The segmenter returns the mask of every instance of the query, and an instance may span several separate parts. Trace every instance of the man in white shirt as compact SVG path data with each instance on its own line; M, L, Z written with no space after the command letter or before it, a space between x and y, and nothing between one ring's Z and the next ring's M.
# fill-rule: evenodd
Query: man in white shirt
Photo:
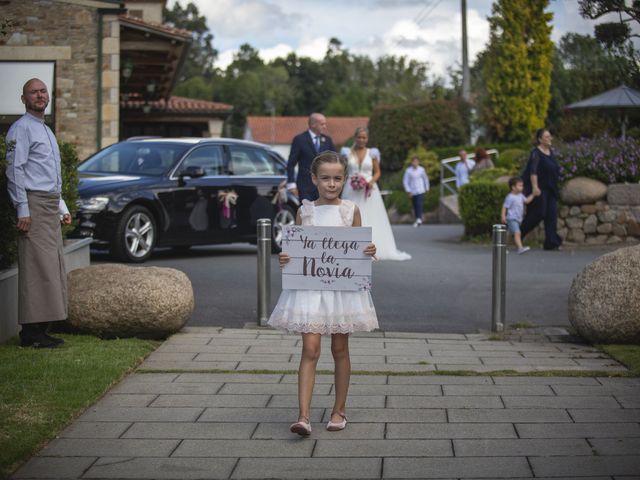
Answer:
M46 332L49 322L67 319L67 298L66 275L62 248L61 223L70 224L72 219L61 195L61 160L57 142L53 133L45 123L45 111L49 102L47 86L40 79L32 79L25 83L21 99L26 108L26 114L11 125L6 138L8 192L17 212L19 285L18 290L19 322L23 328L20 333L22 345L38 348L55 348L64 341L50 336Z
M475 161L467 158L467 153L464 149L459 152L460 160L456 165L455 169L456 179L456 185L457 189L470 182L469 181L469 175L471 171L475 165Z
M411 161L411 165L405 172L403 178L403 185L405 190L409 195L411 197L415 216L415 221L413 226L417 227L423 223L422 217L423 213L424 194L430 190L429 180L424 167L420 166L420 157L414 156Z

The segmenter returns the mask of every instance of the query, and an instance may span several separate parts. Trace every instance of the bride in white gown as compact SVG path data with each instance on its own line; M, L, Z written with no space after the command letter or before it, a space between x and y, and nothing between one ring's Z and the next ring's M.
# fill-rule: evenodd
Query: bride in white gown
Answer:
M355 133L355 145L351 148L342 148L341 155L348 159L348 180L345 184L342 197L356 203L360 210L363 226L372 226L373 242L376 246L377 250L376 256L381 260L408 260L412 256L404 252L397 250L395 241L388 217L377 182L380 177L380 169L379 165L380 157L378 149L372 148L367 148L368 132L367 128L359 127ZM359 174L366 180L368 188L353 190L351 178Z

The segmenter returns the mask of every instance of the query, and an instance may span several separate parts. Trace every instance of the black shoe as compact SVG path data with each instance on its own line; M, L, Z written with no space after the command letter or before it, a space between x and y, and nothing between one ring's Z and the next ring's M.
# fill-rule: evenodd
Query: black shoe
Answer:
M45 333L44 336L46 339L56 344L57 345L62 345L66 342L63 339L51 336Z
M48 339L45 335L42 334L37 336L31 337L21 337L21 347L44 348L56 348L60 345Z

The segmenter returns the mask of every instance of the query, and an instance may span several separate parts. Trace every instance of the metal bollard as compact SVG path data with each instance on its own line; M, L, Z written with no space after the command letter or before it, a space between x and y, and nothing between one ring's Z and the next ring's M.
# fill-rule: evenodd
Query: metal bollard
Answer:
M492 317L491 332L500 332L504 331L505 325L505 303L506 297L505 293L506 287L506 234L507 236L506 226L501 224L493 225L492 237L493 241L493 267L492 290Z
M265 326L270 314L271 278L271 219L258 219L257 226L257 308L257 321L259 326Z

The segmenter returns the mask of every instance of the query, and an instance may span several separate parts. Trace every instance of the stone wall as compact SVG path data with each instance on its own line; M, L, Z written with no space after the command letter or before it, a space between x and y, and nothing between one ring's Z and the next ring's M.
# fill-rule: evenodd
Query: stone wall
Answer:
M113 7L110 3L97 1L69 0L9 0L2 8L3 17L12 19L13 25L9 34L0 43L0 60L55 61L55 121L54 130L59 140L76 144L81 160L98 149L98 108L102 110L103 122L100 147L116 142L118 137L119 27L116 16L104 16L103 23L102 105L98 106L97 82L98 34L98 6Z
M558 233L566 241L578 244L591 244L596 245L622 243L620 242L636 243L640 242L640 184L615 184L608 187L607 199L588 204L567 206L560 206L558 220Z

